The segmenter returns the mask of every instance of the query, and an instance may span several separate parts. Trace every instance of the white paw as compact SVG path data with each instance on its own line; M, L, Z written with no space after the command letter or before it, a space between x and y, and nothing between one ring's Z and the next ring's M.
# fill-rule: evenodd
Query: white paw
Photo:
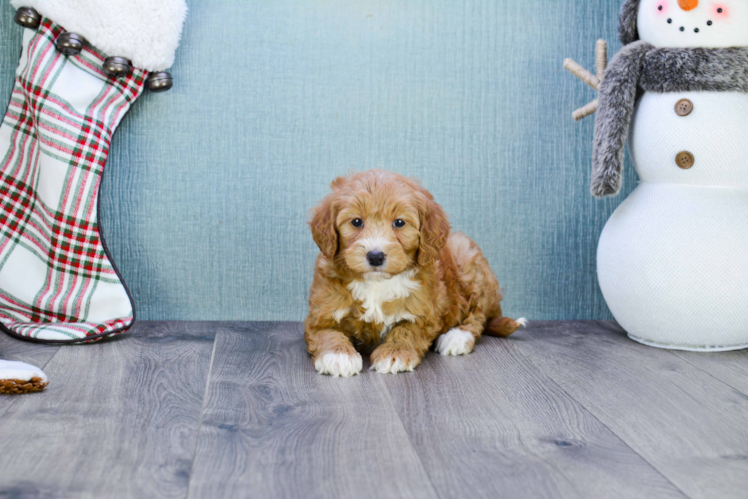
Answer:
M362 358L360 354L351 355L343 353L326 353L316 360L315 365L316 370L321 374L326 374L335 377L350 377L356 375L362 371Z
M14 361L0 360L0 380L18 380L27 382L36 377L41 378L45 384L48 380L46 374L40 369L34 366L18 361Z
M471 333L461 329L455 328L440 336L437 340L436 347L436 351L445 356L456 356L468 354L472 351L475 343L475 339Z
M371 367L371 369L383 374L390 373L394 374L404 372L412 372L417 365L417 361L410 361L410 362L397 358L395 358L391 357L386 357L374 363Z

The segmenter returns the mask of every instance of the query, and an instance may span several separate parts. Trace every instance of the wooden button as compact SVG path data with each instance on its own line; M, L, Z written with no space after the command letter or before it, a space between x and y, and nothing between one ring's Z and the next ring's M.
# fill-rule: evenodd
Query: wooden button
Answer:
M682 117L689 115L693 111L694 107L693 103L688 99L682 99L677 102L675 106L675 110L676 114Z
M684 151L679 153L676 157L676 162L677 166L684 170L689 169L694 166L695 160L693 154L687 151Z

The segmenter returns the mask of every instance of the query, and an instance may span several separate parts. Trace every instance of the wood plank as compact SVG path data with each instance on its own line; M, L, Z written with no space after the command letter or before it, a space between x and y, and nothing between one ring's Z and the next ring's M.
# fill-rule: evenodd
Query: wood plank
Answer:
M0 331L0 359L4 359L25 362L44 369L44 367L60 348L60 345L41 344L17 339Z
M709 374L715 378L748 396L748 349L738 351L714 353L705 353L678 351L672 351L673 354Z
M688 496L697 497L744 497L748 487L748 396L728 386L670 352L641 345L629 340L616 324L603 322L595 323L572 322L568 323L535 323L532 328L522 331L515 340L515 345L546 373Z
M431 352L413 374L383 377L405 426L441 497L491 497L514 498L539 497L682 497L678 490L521 354L510 339L483 338L470 356L446 358Z
M198 434L200 414L206 386L217 323L148 323L140 322L129 333L108 341L91 345L62 347L45 369L54 382L47 391L36 397L21 399L7 411L0 432L2 451L0 455L0 497L186 497L190 469Z
M297 323L246 323L222 325L216 339L216 351L197 452L190 484L189 497L296 497L309 498L354 497L434 497L435 493L419 460L410 444L381 378L367 371L348 380L317 375L305 348L302 326Z

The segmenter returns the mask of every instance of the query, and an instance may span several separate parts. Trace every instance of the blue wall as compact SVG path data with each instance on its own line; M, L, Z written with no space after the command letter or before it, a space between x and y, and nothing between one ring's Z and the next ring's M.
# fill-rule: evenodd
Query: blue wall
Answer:
M567 55L590 68L594 65L594 41L601 36L612 42L611 53L619 48L615 35L620 0L193 0L173 73L177 84L169 94L145 94L124 121L115 137L102 191L102 223L109 246L131 290L141 319L302 320L316 249L306 226L306 213L326 192L332 177L354 170L386 168L419 178L448 211L454 228L469 233L483 248L506 291L505 313L535 319L601 319L610 317L595 280L595 251L599 232L621 198L596 202L588 193L593 119L577 124L569 118L572 110L594 98L593 91L561 69ZM2 0L0 15L0 97L7 102L20 49L21 29L14 25L8 0ZM628 168L625 191L632 190L636 175Z

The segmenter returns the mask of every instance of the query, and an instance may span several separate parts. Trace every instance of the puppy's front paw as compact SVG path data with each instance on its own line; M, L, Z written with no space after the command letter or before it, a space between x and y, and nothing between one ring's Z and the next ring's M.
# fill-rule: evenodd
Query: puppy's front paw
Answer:
M374 350L371 356L371 369L381 373L396 373L413 371L416 366L420 363L421 357L416 351L383 345Z
M435 350L445 356L456 356L468 354L472 351L475 344L475 339L472 333L456 328L440 336L437 340Z
M318 372L323 375L327 374L336 377L350 377L359 374L362 369L362 358L360 354L355 351L351 353L339 352L330 352L321 354L315 361L315 367Z

